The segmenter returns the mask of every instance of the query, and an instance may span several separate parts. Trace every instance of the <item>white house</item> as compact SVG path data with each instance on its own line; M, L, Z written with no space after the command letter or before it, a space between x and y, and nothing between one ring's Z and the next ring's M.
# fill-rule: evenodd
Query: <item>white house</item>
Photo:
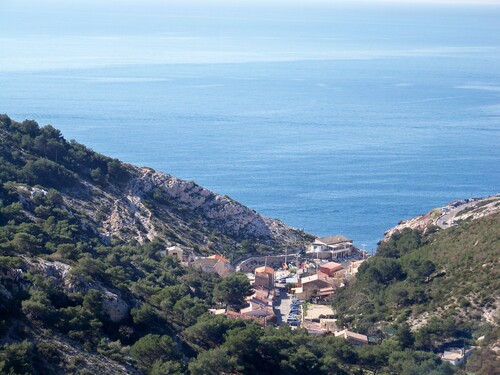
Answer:
M467 350L465 348L459 349L450 349L446 351L441 355L441 359L450 363L456 366L458 366L462 365L467 358L475 349L476 348L472 347Z
M340 258L348 256L352 253L353 249L353 245L352 240L340 235L331 236L322 238L316 238L312 244L308 248L307 253L311 255L315 254L319 258Z

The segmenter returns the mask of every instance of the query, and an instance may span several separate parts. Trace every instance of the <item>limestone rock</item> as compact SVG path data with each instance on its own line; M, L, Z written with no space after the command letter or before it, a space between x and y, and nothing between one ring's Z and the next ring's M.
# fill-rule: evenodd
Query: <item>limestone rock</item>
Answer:
M109 318L112 322L117 323L125 319L128 315L130 308L128 304L122 299L121 299L119 295L111 292L107 290L104 294L103 305L103 311Z

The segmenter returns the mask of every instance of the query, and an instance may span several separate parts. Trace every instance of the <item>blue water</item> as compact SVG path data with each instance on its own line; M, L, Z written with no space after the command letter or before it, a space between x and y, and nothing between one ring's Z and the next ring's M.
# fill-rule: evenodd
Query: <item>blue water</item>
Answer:
M227 17L219 18L199 12L195 28L186 27L186 16L139 14L152 22L123 31L122 19L83 32L76 21L67 26L74 12L67 9L63 21L43 24L37 17L32 31L12 26L1 28L0 48L11 48L0 59L0 110L19 120L30 118L59 127L68 139L75 139L100 152L140 166L147 166L196 182L219 193L226 194L260 212L317 235L342 234L353 238L357 245L372 249L386 230L403 220L423 213L454 199L500 192L500 22L500 8L427 8L389 7L382 10L339 9L313 10L288 9L286 18L277 11L263 14L234 11ZM36 51L28 57L26 43Z

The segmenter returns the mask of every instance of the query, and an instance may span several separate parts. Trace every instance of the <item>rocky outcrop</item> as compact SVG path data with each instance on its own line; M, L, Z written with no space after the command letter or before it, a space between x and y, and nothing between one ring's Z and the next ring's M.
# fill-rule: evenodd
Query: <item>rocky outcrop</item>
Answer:
M402 221L396 226L385 232L385 236L383 241L387 240L394 234L401 231L406 228L410 228L410 229L419 231L424 232L433 225L434 219L432 213L429 213L424 215L413 218L408 220Z
M493 196L482 199L471 200L468 204L464 204L460 206L458 206L456 215L453 218L456 222L468 220L475 220L500 212L500 195Z
M191 181L187 181L147 168L139 168L127 165L132 177L124 186L108 186L104 188L86 181L81 182L91 194L84 199L77 196L64 196L69 205L87 213L105 240L115 237L128 241L133 238L141 244L159 237L171 244L179 243L204 248L219 249L226 245L235 245L244 239L274 247L300 247L310 240L310 236L301 231L290 227L277 220L268 218L226 196L216 194Z
M117 238L129 243L135 239L140 245L158 238L167 245L174 244L196 247L205 252L226 250L237 247L244 240L248 240L252 246L266 245L274 248L291 247L295 249L304 246L312 237L277 220L268 218L224 195L219 195L191 181L187 181L147 168L140 168L94 153L83 146L66 142L54 128L48 133L68 156L59 160L48 157L47 150L40 150L25 139L29 147L24 147L21 141L24 130L14 129L5 130L11 125L4 125L0 138L8 139L5 153L20 154L24 158L12 157L17 162L8 164L10 169L24 168L24 164L37 162L36 170L16 176L21 182L9 185L9 189L16 190L25 215L35 223L39 218L35 211L40 204L66 211L67 215L79 223L80 241L95 239L97 233L107 245ZM55 173L52 169L60 171Z
M111 290L97 281L90 282L84 277L80 275L75 275L71 272L73 268L68 264L57 261L50 261L40 258L23 258L29 267L37 269L40 272L55 286L60 287L68 293L81 293L84 295L91 290L98 290L102 295L102 307L103 311L113 323L117 323L122 321L127 318L131 307L122 297L120 292ZM10 293L0 285L0 294L10 298Z
M216 227L226 234L237 236L253 236L270 241L274 240L291 241L299 240L300 236L297 231L285 225L281 221L266 218L247 207L226 196L216 194L202 187L191 181L185 181L169 175L147 169L141 169L141 175L129 184L127 197L130 202L137 206L141 206L141 197L155 189L159 189L173 202L180 207L204 219L210 224Z
M102 296L102 311L113 323L118 323L127 318L131 307L122 297L120 292L116 290L111 290L100 283L95 281L91 283L87 281L87 279L78 275L72 275L64 280L64 289L68 292L78 292L85 295L91 290L96 290L100 292Z
M430 228L434 226L441 229L446 229L458 224L461 221L465 221L476 220L500 212L500 195L488 196L490 197L468 199L450 202L445 206L441 208L436 208L425 214L405 221L401 221L397 226L385 232L385 237L383 241L388 240L394 233L399 232L406 228L422 232L426 232Z
M103 303L102 307L103 311L108 317L112 322L117 323L123 321L127 317L130 310L130 306L117 294L111 292L106 289L103 294Z

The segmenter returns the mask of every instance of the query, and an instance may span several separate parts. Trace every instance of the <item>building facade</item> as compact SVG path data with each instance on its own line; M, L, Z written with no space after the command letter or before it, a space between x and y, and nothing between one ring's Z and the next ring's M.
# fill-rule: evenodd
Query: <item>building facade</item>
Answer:
M318 257L316 258L324 259L331 258L336 259L346 257L352 254L354 248L353 245L352 240L340 235L331 236L322 238L318 238L308 247L307 252L310 255Z

